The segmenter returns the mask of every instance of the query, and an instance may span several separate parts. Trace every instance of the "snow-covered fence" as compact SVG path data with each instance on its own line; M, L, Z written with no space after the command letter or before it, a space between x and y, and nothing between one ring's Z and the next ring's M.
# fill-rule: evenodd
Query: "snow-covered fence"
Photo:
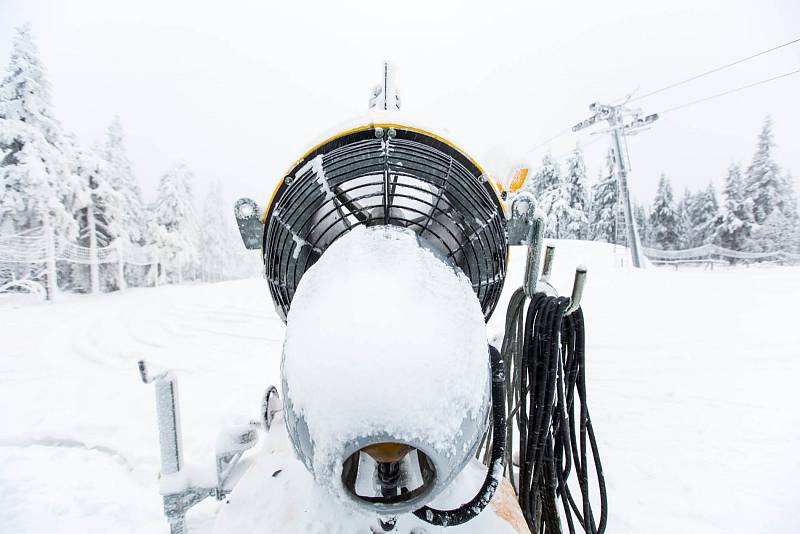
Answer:
M771 252L748 252L729 249L713 244L707 244L696 248L680 250L664 250L649 248L644 248L644 252L651 263L675 265L694 263L704 263L712 266L716 263L727 263L734 261L746 263L755 262L771 262L787 264L800 264L800 255L780 250Z
M43 231L12 235L0 235L0 266L14 264L18 266L34 267L44 265L48 287L48 297L53 298L55 278L55 263L59 261L92 266L92 291L98 291L96 279L98 266L104 264L116 264L118 268L117 275L119 288L125 288L124 269L125 265L151 266L158 272L159 258L154 247L130 245L117 241L105 247L85 247L62 239L49 236ZM2 284L2 290L10 290L20 287L19 280L11 280L14 284Z

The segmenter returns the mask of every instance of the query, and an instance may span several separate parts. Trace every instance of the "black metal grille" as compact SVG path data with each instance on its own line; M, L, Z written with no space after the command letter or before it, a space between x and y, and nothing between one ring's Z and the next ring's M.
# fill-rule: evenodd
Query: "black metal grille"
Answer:
M263 247L266 273L273 300L280 315L285 320L295 291L302 276L334 241L358 225L395 225L411 229L464 271L471 280L487 320L496 306L505 278L507 242L501 206L491 186L471 160L450 145L424 133L400 128L371 128L337 137L312 151L292 169L278 189L269 209L265 226Z

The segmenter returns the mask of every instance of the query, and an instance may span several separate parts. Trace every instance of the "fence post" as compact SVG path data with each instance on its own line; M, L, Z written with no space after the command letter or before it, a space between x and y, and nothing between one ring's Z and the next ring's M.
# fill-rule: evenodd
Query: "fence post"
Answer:
M87 223L89 231L89 252L91 293L99 293L99 265L97 251L97 245L96 226L94 210L94 205L92 201L90 201L87 207Z
M53 302L56 298L56 294L58 289L57 284L56 254L55 247L55 238L49 212L45 211L44 218L44 228L46 237L47 255L47 276L47 299Z
M117 255L118 275L118 287L120 291L126 290L126 284L124 270L123 242L121 238L117 238L115 242L115 246Z
M158 254L154 253L152 257L151 268L151 273L153 277L153 287L159 287L159 263Z

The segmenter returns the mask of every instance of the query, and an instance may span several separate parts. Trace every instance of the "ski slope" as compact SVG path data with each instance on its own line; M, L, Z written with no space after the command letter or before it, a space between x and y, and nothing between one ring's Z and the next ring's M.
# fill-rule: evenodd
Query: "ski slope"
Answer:
M618 267L613 247L597 243L559 242L553 278L556 286L568 293L576 264L586 264L590 272L583 302L587 320L589 406L599 439L609 491L610 510L609 531L616 534L793 532L799 523L800 409L794 398L800 373L800 331L792 305L800 300L800 268L778 267L674 271L668 268L639 271ZM64 295L54 305L19 296L0 295L0 517L0 533L167 533L157 489L158 454L153 390L139 381L135 362L142 357L156 367L176 369L179 377L186 461L212 470L215 434L227 421L255 415L266 384L277 383L284 327L273 311L265 281L255 279L208 285L171 286L95 296ZM525 254L514 250L504 297L490 325L499 334L508 297L520 282ZM209 501L188 513L190 533L209 533L218 504Z

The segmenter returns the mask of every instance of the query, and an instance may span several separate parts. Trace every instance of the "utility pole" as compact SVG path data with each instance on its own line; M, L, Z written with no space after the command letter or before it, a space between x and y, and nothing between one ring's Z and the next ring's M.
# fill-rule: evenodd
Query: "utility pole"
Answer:
M614 162L620 197L622 201L627 231L627 238L634 267L639 268L644 267L644 258L640 240L634 217L628 184L628 177L630 170L627 154L622 148L627 145L624 141L624 135L634 135L647 128L659 117L656 113L643 117L640 109L632 109L625 107L625 103L614 106L595 102L588 107L594 113L591 117L573 126L572 131L576 132L593 125L599 121L606 120L609 128L592 133L610 133L614 155Z

